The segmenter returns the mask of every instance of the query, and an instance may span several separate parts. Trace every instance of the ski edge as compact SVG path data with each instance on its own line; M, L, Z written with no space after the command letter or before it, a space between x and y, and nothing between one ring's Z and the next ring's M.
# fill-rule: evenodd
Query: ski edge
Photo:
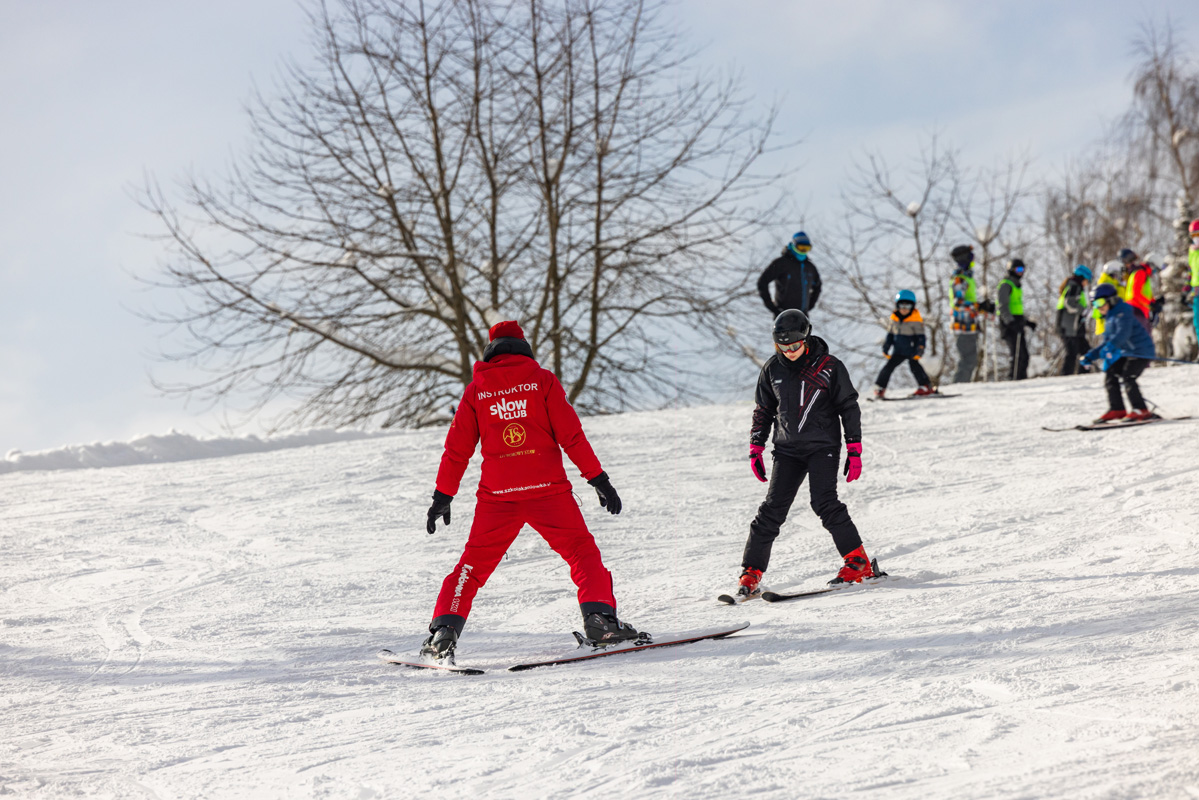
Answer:
M1177 417L1143 420L1119 423L1099 423L1086 425L1082 424L1061 428L1054 428L1042 425L1042 430L1050 432L1088 431L1109 430L1144 426L1157 423L1183 421L1191 419L1190 415Z
M386 663L416 669L427 669L465 675L479 675L486 674L484 670L474 668L454 666L448 666L402 660L402 656L386 649L382 649L376 652L376 657Z
M542 667L566 664L626 653L636 652L651 649L682 645L707 640L723 639L744 630L752 623L746 622L733 629L703 635L662 642L654 642L643 645L598 652L552 660L513 665L506 670L510 672L517 672L526 671Z

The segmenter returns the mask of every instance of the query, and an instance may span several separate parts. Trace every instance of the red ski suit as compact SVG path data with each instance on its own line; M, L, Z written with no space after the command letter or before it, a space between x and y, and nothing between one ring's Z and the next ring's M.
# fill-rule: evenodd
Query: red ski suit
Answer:
M444 579L433 616L456 615L466 620L477 591L484 585L525 523L531 525L569 564L580 604L603 604L615 609L611 575L602 562L600 553L572 495L561 456L563 449L588 481L603 471L556 376L529 357L508 352L475 364L472 382L467 386L448 433L436 485L439 492L454 496L477 444L481 441L483 461L474 519L465 549L453 571Z

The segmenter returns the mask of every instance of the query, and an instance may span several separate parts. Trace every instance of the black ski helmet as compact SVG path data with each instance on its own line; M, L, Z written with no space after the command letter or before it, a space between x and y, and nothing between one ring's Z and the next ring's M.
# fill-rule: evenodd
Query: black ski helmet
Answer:
M773 339L775 343L785 345L804 340L808 337L811 331L811 324L807 316L802 311L795 309L788 309L779 314L774 321L773 330Z
M1019 268L1026 268L1026 266L1022 259L1018 258L1012 258L1008 264L1008 271L1013 273Z
M950 254L954 261L958 263L968 264L973 260L973 249L968 245L963 244L954 247Z
M1117 257L1123 264L1128 265L1136 261L1138 257L1136 253L1131 248L1122 248L1119 252Z

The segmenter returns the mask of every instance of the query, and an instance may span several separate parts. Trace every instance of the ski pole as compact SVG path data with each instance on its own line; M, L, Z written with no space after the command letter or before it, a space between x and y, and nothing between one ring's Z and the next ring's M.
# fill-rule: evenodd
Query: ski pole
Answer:
M1179 359L1152 357L1145 360L1162 361L1160 362L1178 363L1188 365L1199 366L1199 362L1190 361Z

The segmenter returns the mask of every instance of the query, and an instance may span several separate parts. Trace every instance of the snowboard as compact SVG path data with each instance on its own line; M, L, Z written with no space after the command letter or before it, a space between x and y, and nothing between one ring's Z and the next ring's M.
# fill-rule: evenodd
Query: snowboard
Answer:
M592 648L592 652L567 656L559 658L518 664L507 668L511 672L520 672L542 667L575 663L604 657L645 651L651 649L681 645L706 640L723 639L747 628L750 623L746 622L732 628L654 636L649 634L642 634L643 637L625 644L605 646L595 646L580 633L573 632L578 644L578 649Z
M1083 424L1060 428L1042 426L1042 430L1050 432L1083 431L1090 431L1137 427L1152 424L1190 420L1190 415L1171 418L1161 418L1132 421Z
M461 667L454 665L442 665L421 661L408 661L402 656L387 649L377 651L376 656L387 663L411 668L436 670L463 675L483 675L485 670Z

